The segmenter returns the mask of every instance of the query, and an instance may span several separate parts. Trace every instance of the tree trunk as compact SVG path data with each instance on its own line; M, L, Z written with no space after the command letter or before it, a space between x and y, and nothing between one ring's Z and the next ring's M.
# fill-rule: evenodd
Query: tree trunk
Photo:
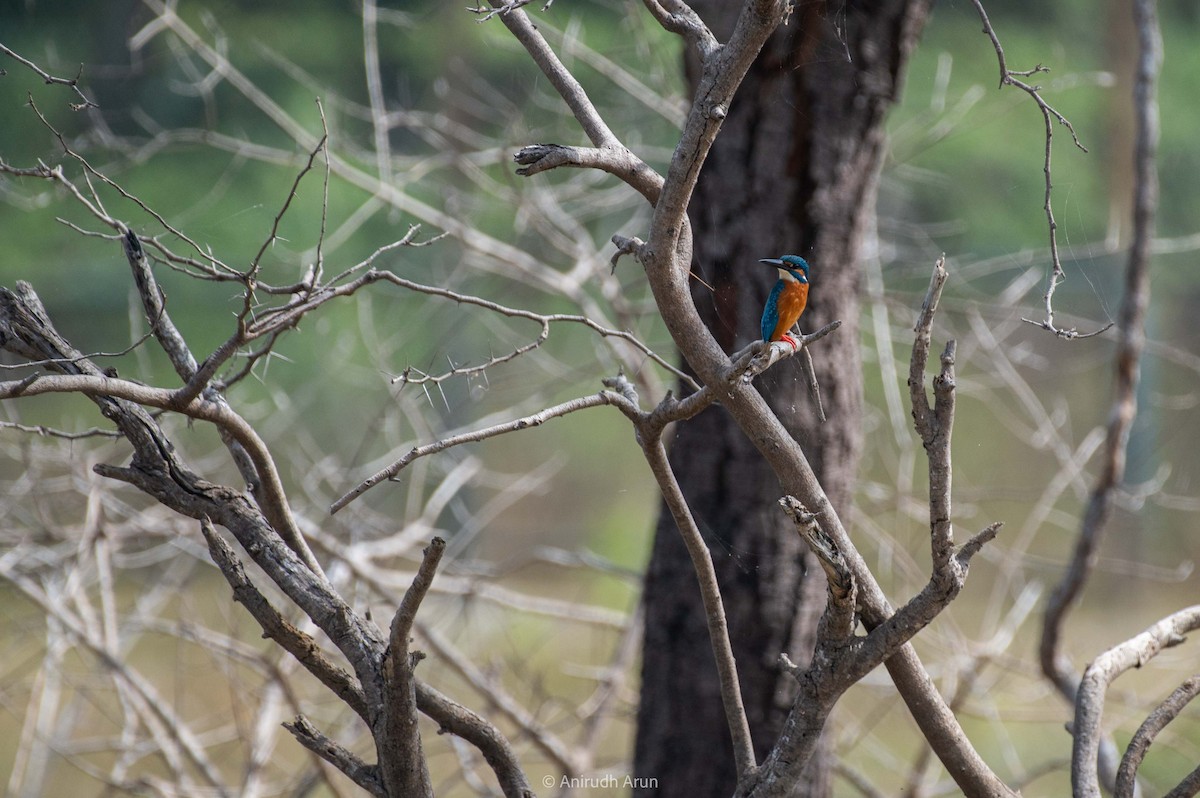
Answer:
M862 440L862 379L859 346L859 253L874 212L886 114L898 91L904 66L928 14L929 0L859 0L842 4L804 3L766 45L740 90L703 171L689 210L695 237L693 272L712 288L695 281L693 295L703 317L728 352L757 339L761 310L776 274L756 259L798 253L812 264L809 305L800 325L806 333L839 318L844 326L812 350L828 421L819 423L796 357L759 377L758 388L804 448L838 512L847 519ZM778 668L779 653L786 652L800 665L808 661L817 620L824 606L824 579L775 503L780 493L776 478L722 408L715 407L679 427L670 459L712 552L721 585L748 716L760 762L775 739L794 694L791 677ZM642 796L730 796L736 784L732 751L695 575L669 512L661 512L646 580L646 621L635 765ZM728 35L741 4L704 0L691 3L722 40ZM797 796L825 796L832 792L827 757L817 757L796 791ZM698 70L690 61L685 65L693 88Z

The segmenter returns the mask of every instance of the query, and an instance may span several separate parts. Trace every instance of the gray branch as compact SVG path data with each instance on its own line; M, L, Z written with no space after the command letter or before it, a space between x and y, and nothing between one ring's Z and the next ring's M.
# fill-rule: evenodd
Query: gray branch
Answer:
M390 798L379 778L378 768L366 763L353 752L329 738L314 727L308 719L301 715L292 723L282 724L303 746L334 766L348 777L356 784L377 798Z
M1137 392L1141 356L1145 342L1145 315L1149 300L1149 272L1154 221L1158 200L1158 183L1155 169L1158 138L1157 78L1161 60L1161 38L1152 0L1136 0L1134 11L1140 50L1134 90L1136 129L1133 238L1125 274L1125 289L1120 312L1120 331L1114 363L1115 382L1104 446L1101 472L1091 490L1072 555L1065 573L1047 601L1039 647L1039 659L1042 672L1068 703L1076 704L1079 675L1061 647L1066 618L1079 599L1094 566L1099 542L1112 512L1114 496L1125 474L1127 440L1137 411ZM1115 780L1116 750L1111 740L1105 740L1101 762L1107 784Z
M1200 676L1193 676L1185 681L1170 694L1146 719L1131 739L1117 773L1113 798L1132 798L1136 785L1136 773L1150 746L1159 733L1182 712L1185 707L1200 694Z
M423 560L391 623L388 648L383 661L383 674L387 696L381 728L375 735L383 780L390 795L432 798L433 790L418 727L415 668L425 654L409 650L410 635L417 611L427 592L445 549L445 540L436 536L425 550Z
M807 458L754 388L739 379L745 367L738 370L703 324L691 299L687 277L692 254L691 231L686 212L698 177L738 86L770 34L785 20L792 6L783 0L746 0L727 44L712 48L703 61L697 92L654 209L648 241L614 235L619 254L633 254L644 267L657 307L673 340L705 386L720 386L720 401L777 474L785 491L801 499L832 539L846 538L844 526L816 477ZM890 673L925 735L957 783L970 796L1000 796L1012 794L970 744L949 707L935 689L911 647L905 645L886 661ZM860 608L864 620L878 626L894 612L862 557L852 547L843 553L858 583ZM805 730L821 727L826 717L819 714L798 718ZM662 3L650 6L658 21L669 28L677 24L655 9L665 7ZM568 94L563 99L575 110L577 98ZM670 4L686 15L684 4ZM751 788L751 778L742 787Z
M1073 727L1074 743L1072 752L1071 773L1073 793L1078 798L1100 798L1099 757L1102 739L1105 735L1100 726L1107 687L1120 675L1130 669L1140 667L1167 648L1183 643L1186 634L1200 627L1200 604L1177 612L1165 618L1138 635L1110 649L1099 656L1087 667L1080 681L1075 704L1075 717Z
M289 653L364 720L369 722L369 714L362 691L350 674L327 658L313 638L290 623L268 600L249 578L242 563L232 548L216 532L208 519L201 519L202 531L214 561L234 591L234 600L245 607L263 630L264 636L272 640Z
M29 360L44 361L59 373L0 383L0 398L72 392L91 398L131 445L134 453L128 466L97 464L96 473L131 484L177 513L225 527L266 575L309 617L347 659L358 683L324 658L311 639L288 625L249 581L232 551L211 529L205 529L211 552L242 602L270 635L361 715L374 733L379 729L388 706L388 685L383 673L387 642L375 625L352 610L320 572L302 559L260 508L242 492L201 479L181 461L169 439L143 405L178 410L192 417L226 425L247 450L269 459L255 462L261 474L271 464L264 445L252 428L227 408L196 398L185 408L172 408L172 392L108 376L57 334L36 294L26 283L18 283L15 291L0 287L0 347ZM445 728L479 746L509 798L528 798L532 793L519 765L499 731L478 716L414 682L415 704ZM301 743L342 770L372 794L385 795L375 769L321 734L302 718L288 727ZM629 400L613 394L621 404Z

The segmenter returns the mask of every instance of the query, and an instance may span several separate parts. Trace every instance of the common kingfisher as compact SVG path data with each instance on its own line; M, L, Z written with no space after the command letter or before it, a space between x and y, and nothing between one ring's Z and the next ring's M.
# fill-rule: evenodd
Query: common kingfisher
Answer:
M799 345L788 333L803 313L806 307L809 289L809 265L804 258L794 255L784 255L776 259L760 259L760 263L768 264L777 268L779 277L766 302L761 321L761 333L765 342L785 341L795 349Z

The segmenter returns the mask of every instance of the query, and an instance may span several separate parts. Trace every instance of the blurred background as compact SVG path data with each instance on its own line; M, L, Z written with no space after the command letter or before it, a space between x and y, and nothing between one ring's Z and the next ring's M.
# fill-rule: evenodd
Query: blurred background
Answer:
M153 2L5 2L0 7L0 42L55 76L73 78L98 109L71 110L78 98L10 58L0 64L0 159L13 166L56 165L87 195L86 173L65 146L224 262L244 269L262 245L325 126L330 155L305 176L263 260L263 281L293 283L320 257L328 275L356 265L418 224L417 246L389 251L373 262L408 279L543 313L583 313L675 359L634 262L610 268L612 234L644 235L647 209L614 179L586 172L517 178L511 153L530 142L583 143L579 128L507 30L455 4L413 0L377 8L349 2L179 3L174 14ZM622 367L653 404L675 378L636 350L573 324L555 324L547 341L521 358L460 374L536 340L540 325L381 285L315 312L228 394L275 452L303 527L346 595L388 619L428 538L439 533L451 543L439 591L423 611L431 681L512 730L535 784L557 768L555 740L581 753L592 772L626 773L636 695L638 581L659 506L627 421L605 408L430 457L331 518L329 503L415 445L516 417L595 390ZM1072 547L1110 400L1114 334L1065 343L1036 328L1049 264L1041 115L1027 94L999 88L996 56L969 1L937 3L894 114L862 321L870 435L851 531L893 601L919 590L928 568L924 462L903 397L912 326L936 256L945 251L951 275L934 343L958 339L959 404L955 434L956 520L962 536L1002 519L1005 532L981 557L960 600L915 642L944 693L961 696L964 724L991 764L1031 796L1067 794L1068 711L1038 674L1034 650L1041 606ZM39 425L84 434L104 421L81 397L51 397L1 405L0 772L11 795L172 794L161 785L176 768L154 725L190 729L212 771L241 786L238 794L354 794L349 783L323 773L277 725L301 711L356 740L349 714L265 643L210 564L196 525L91 474L90 465L127 456L119 441L40 434ZM1200 152L1197 148L1200 6L1175 0L1159 3L1166 55L1161 79L1160 203L1145 358L1126 483L1080 611L1072 617L1070 651L1081 664L1195 598L1200 452L1200 270ZM1055 297L1059 324L1089 331L1116 319L1129 240L1133 140L1132 81L1136 42L1128 0L996 1L986 4L1011 68L1051 67L1036 78L1049 102L1072 122L1085 152L1055 126L1053 204L1066 280ZM64 336L83 352L120 353L147 330L121 247L63 187L4 177L0 181L0 284L30 281ZM679 41L657 28L639 3L560 0L535 21L625 143L653 166L665 169L685 108ZM896 772L937 795L946 778L922 762L911 724L882 672L856 687L834 713L846 796L860 776L885 795L897 793ZM199 359L229 336L242 301L235 287L158 267L169 310ZM1183 646L1124 679L1106 709L1120 743L1195 661ZM1152 793L1172 785L1200 759L1195 715L1163 735L1143 769ZM211 428L162 419L195 469L211 480L240 484ZM428 753L446 795L476 794L471 756L439 737ZM153 385L176 385L169 363L151 344L99 362ZM106 210L146 236L165 232L155 217L92 177ZM178 740L182 770L204 791L208 777ZM714 538L714 555L757 563Z

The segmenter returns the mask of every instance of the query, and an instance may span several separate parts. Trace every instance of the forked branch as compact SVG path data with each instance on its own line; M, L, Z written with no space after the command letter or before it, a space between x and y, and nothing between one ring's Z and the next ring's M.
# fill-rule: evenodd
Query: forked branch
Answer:
M647 240L614 235L619 254L633 254L644 267L658 310L677 347L705 386L722 386L720 401L777 474L786 492L800 498L833 539L846 532L803 452L753 387L736 379L727 384L732 363L702 322L692 301L686 279L692 255L691 230L686 212L698 177L739 85L770 34L786 19L792 5L781 0L746 0L727 43L702 50L702 71L695 96L654 211ZM961 788L970 796L1010 795L1012 791L994 774L970 744L954 716L934 687L910 646L903 645L887 661L889 671L929 741ZM843 553L859 584L861 614L866 622L879 626L892 616L893 610L860 554L852 550ZM650 10L667 28L687 36L687 30L664 12L669 6L686 15L684 3L657 3ZM577 97L562 97L574 110ZM679 401L680 409L698 395Z

